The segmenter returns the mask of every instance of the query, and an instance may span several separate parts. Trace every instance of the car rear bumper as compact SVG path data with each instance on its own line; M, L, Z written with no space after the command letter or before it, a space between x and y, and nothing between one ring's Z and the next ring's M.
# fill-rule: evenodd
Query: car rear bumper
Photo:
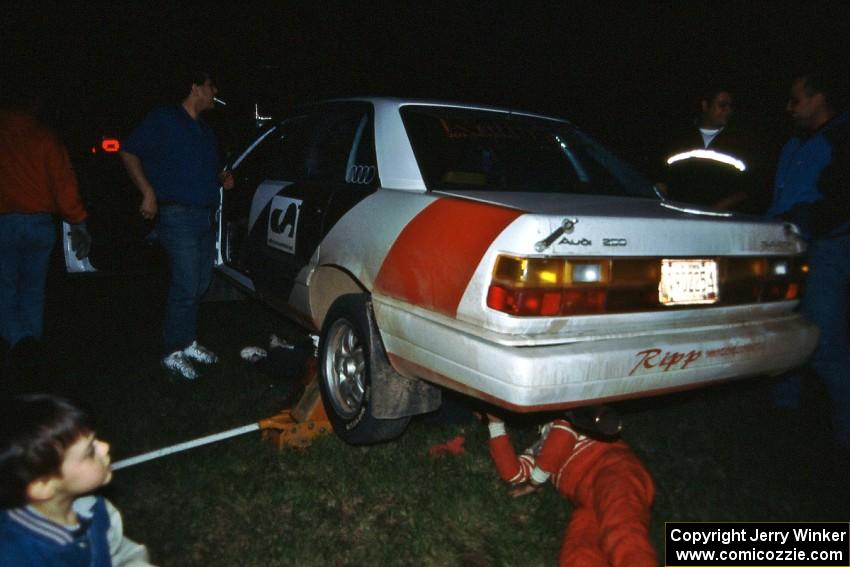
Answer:
M446 322L407 310L403 306L375 298L375 313L387 353L394 366L404 374L417 376L518 411L536 411L561 408L608 400L651 395L674 390L696 387L720 380L764 374L775 375L801 365L813 351L818 335L817 328L796 314L787 314L773 319L723 325L689 331L678 328L675 333L652 332L645 335L536 346L512 347L502 345L461 330Z

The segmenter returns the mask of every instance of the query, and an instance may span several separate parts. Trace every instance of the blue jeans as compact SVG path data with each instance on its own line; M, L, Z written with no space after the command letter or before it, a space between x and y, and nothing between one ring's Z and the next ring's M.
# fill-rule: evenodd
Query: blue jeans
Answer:
M0 213L0 335L10 348L26 337L42 339L44 314L45 288L50 255L56 240L56 225L51 215L46 213L27 214L19 213Z
M832 432L836 443L850 449L850 338L848 334L848 286L850 282L850 235L839 238L816 240L808 248L810 272L807 280L805 296L802 301L802 314L819 327L821 334L811 362L814 369L825 386L830 403ZM800 375L794 374L774 385L771 392L775 405L788 408L799 407L801 391Z
M157 229L160 240L169 257L170 271L170 281L163 325L163 356L184 349L197 339L197 322L199 303L210 283L215 251L214 209L176 205L168 205L159 209Z

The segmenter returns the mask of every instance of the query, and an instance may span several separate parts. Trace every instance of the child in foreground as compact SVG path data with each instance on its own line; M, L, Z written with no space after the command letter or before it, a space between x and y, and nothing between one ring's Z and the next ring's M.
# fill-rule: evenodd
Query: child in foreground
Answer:
M5 402L0 410L0 564L19 567L120 566L149 566L146 548L124 537L120 513L105 499L91 493L111 481L109 445L97 438L89 418L82 410L66 400L48 395L27 395Z
M490 453L501 479L513 485L511 494L516 497L534 492L551 478L556 489L576 507L564 535L558 565L565 567L655 567L659 563L648 536L650 513L654 495L654 486L648 471L622 440L612 441L595 440L582 434L567 419L557 419L543 427L541 440L518 458L508 437L504 423L497 416L487 415Z

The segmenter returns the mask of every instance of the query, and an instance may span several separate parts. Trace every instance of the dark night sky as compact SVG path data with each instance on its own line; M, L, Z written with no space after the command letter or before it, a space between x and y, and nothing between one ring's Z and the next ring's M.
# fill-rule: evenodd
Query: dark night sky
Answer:
M161 95L161 81L177 58L197 59L216 70L222 98L232 102L226 112L241 113L253 100L276 101L281 107L329 96L375 94L444 98L495 104L566 116L627 154L673 122L686 120L703 85L718 81L731 84L738 93L739 119L774 136L784 136L786 122L782 112L789 80L794 70L818 60L850 61L850 7L841 1L829 4L756 2L749 4L686 2L662 3L600 2L579 9L587 3L334 2L247 3L232 8L210 8L211 3L155 9L146 3L88 4L41 3L13 5L0 26L7 71L21 67L49 69L68 125L85 116L87 124L122 129L139 118Z

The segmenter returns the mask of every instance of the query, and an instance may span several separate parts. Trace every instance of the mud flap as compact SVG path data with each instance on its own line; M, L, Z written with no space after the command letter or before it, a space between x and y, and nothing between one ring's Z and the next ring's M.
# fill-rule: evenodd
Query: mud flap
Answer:
M422 380L404 377L395 371L389 363L380 336L373 312L371 299L366 301L367 313L372 339L370 346L370 359L372 363L371 382L372 393L371 402L371 412L374 418L389 419L417 415L430 412L439 408L442 400L440 388Z

